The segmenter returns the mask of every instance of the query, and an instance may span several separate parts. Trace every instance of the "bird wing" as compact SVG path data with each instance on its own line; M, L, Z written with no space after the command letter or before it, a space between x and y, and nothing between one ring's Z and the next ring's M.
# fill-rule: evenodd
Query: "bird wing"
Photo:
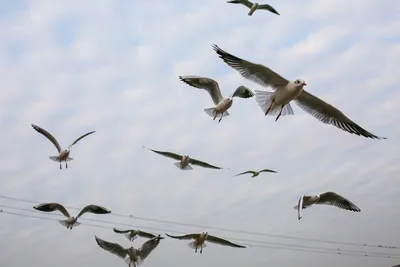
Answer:
M169 235L167 232L166 234L167 236L175 239L186 240L196 239L200 234L196 233L188 234L179 236Z
M259 171L261 174L261 172L265 172L278 173L274 170L268 169L264 169Z
M83 215L83 214L88 212L96 214L107 214L112 212L104 207L96 205L87 205L81 210L77 216L77 218Z
M304 90L303 90L299 97L295 100L299 107L322 122L326 124L331 124L340 129L348 132L352 134L360 135L368 138L377 139L386 139L386 137L380 137L373 134L362 128L336 108Z
M199 88L200 89L204 89L208 92L212 99L215 105L217 105L223 98L221 91L219 87L218 82L210 78L197 76L179 76L180 80L184 82L193 87Z
M265 66L260 64L256 64L242 59L230 54L227 52L221 49L216 45L214 43L213 48L219 56L225 63L239 72L243 77L252 81L262 86L266 87L270 87L274 89L286 85L289 81L278 74L269 68Z
M228 3L241 4L242 4L248 7L249 8L251 8L253 5L253 3L247 0L234 0L232 1L228 1Z
M170 158L177 160L181 160L182 158L182 156L181 155L170 152L163 151L159 151L151 149L148 149L156 153L164 156Z
M319 201L314 204L321 204L332 205L338 207L342 209L348 210L356 212L360 212L361 211L359 207L358 207L353 203L347 199L333 192L327 192L322 194L321 193Z
M115 228L113 228L113 231L116 233L123 234L128 233L134 230L131 229L125 230L123 230Z
M35 130L43 135L51 142L52 142L59 152L61 151L61 148L58 142L55 138L54 136L53 136L47 131L39 126L32 124L31 125Z
M69 218L70 216L70 215L64 206L60 204L56 203L43 203L33 207L34 209L45 212L52 212L56 210L57 210L62 213L65 217Z
M158 245L159 244L161 239L163 239L162 237L158 236L155 237L144 242L141 248L137 249L137 253L140 258L142 261L149 256L149 255Z
M280 15L276 9L274 9L271 5L267 4L264 4L260 5L256 8L258 9L262 9L267 10L275 14Z
M152 238L158 237L155 235L144 231L138 230L138 236L151 239Z
M247 171L240 173L234 176L237 176L249 173L255 174L255 171Z
M128 255L128 250L124 248L120 245L116 243L109 242L101 239L96 236L95 235L95 239L98 245L103 249L123 259Z
M246 246L239 245L231 242L227 240L214 236L210 235L209 234L206 240L206 241L210 241L209 242L225 246L228 246L240 248L246 248Z
M298 205L294 208L296 208L297 206L298 216L299 221L302 217L302 208L303 210L302 206L303 208L304 195L301 195L298 201Z
M239 86L234 92L232 95L232 99L234 97L246 98L250 98L254 96L255 95L253 91L250 89L244 86Z
M196 159L190 158L189 157L189 162L190 164L200 166L206 168L219 169L223 169L220 167L218 167L202 161Z
M68 149L69 149L79 141L85 137L96 132L97 131L92 131L90 132L89 132L81 136L71 143L68 147Z

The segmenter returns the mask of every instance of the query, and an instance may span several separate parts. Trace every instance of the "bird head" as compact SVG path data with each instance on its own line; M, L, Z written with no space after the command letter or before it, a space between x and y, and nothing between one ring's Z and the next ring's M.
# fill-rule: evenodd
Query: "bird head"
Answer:
M301 79L298 79L294 81L295 86L298 87L296 86L302 87L307 85L305 81Z

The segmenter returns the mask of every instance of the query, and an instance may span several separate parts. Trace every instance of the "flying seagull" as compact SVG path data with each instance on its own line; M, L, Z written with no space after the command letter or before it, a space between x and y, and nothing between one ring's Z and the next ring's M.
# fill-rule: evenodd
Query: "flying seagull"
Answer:
M237 176L250 173L252 174L251 178L253 178L257 176L262 172L266 172L277 173L276 171L268 169L262 169L264 170L257 171L253 171L251 170L240 173L234 176Z
M115 233L124 234L124 235L128 240L132 242L133 241L139 237L147 238L149 239L157 237L157 236L150 233L146 232L136 229L129 229L123 230L115 228L113 228L113 230ZM160 237L160 239L164 239L164 237Z
M252 97L255 95L248 87L242 86L237 87L230 97L224 98L219 87L218 82L210 78L197 76L179 76L180 80L195 88L204 89L208 92L216 106L212 108L204 109L205 112L215 120L218 115L222 115L221 116L218 122L220 122L223 117L230 115L227 110L232 106L233 102L233 97L248 98Z
M333 192L325 192L325 193L318 195L303 195L299 198L298 205L293 208L298 210L298 219L300 220L302 217L301 213L302 209L308 208L309 207L315 204L319 204L332 205L337 207L343 209L355 212L359 212L361 211L359 207L358 207L353 203L347 199Z
M73 160L73 158L69 157L71 147L77 143L79 141L85 137L91 134L95 133L95 131L92 131L85 134L76 139L76 140L69 145L67 149L62 149L57 140L47 131L39 126L32 124L31 125L35 130L43 135L51 142L52 142L57 149L60 155L56 156L50 156L49 158L54 161L59 162L60 162L60 169L62 169L61 163L63 160L66 164L66 168L68 168L67 162Z
M191 248L194 249L196 254L199 247L200 249L200 253L202 253L203 248L207 247L205 241L225 246L227 246L239 248L246 248L245 246L239 245L218 237L210 235L206 232L205 231L201 233L195 233L178 236L176 236L170 235L166 233L166 235L170 237L175 239L186 240L190 240L194 239L195 240L191 242L187 245Z
M78 226L81 224L77 221L79 217L88 212L96 214L107 214L112 212L102 206L94 205L88 205L82 209L76 217L71 216L63 205L56 203L43 203L33 207L34 209L45 212L52 212L56 210L57 210L63 214L67 219L65 220L60 220L59 223L67 228L72 230L73 227Z
M272 115L278 114L275 121L277 121L281 115L293 115L294 113L290 104L293 99L302 109L322 122L326 124L331 124L344 131L361 136L374 139L386 139L386 137L379 137L365 130L350 119L339 110L303 89L306 84L301 78L294 81L290 81L276 73L268 67L247 61L230 54L214 44L213 48L222 60L228 65L236 70L245 78L266 87L271 87L275 92L271 92L255 90L256 100L264 113Z
M140 266L143 262L149 255L158 245L161 239L160 235L151 239L142 244L141 248L137 249L132 246L128 248L123 248L121 245L103 240L96 236L95 235L95 239L98 245L103 249L123 259L129 267L133 266L134 267Z
M189 157L189 155L181 155L170 152L160 151L155 150L147 148L150 150L156 153L172 159L179 160L179 162L175 162L174 165L180 169L183 170L190 170L194 169L189 164L194 165L200 166L205 168L218 169L223 169L220 167L218 167L199 160Z
M270 5L266 4L259 5L258 3L253 3L247 0L235 0L231 1L227 1L227 3L240 4L241 4L249 8L250 8L250 10L248 14L250 16L257 10L267 10L277 15L281 15Z

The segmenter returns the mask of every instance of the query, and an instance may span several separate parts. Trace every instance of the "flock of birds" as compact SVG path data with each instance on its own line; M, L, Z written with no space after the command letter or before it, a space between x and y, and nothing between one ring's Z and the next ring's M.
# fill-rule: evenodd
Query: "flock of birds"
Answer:
M229 97L225 98L222 94L217 81L207 77L195 76L178 76L181 81L193 87L207 91L214 103L214 107L204 109L205 113L215 119L219 117L218 123L222 118L230 115L228 111L232 105L234 97L249 99L254 97L264 115L276 115L276 122L281 116L294 115L293 109L290 104L293 101L300 106L303 110L324 123L333 125L342 130L352 134L374 139L387 139L375 135L362 128L338 109L305 90L306 82L300 78L293 81L287 79L265 66L242 59L223 50L214 44L213 48L220 58L229 66L239 72L241 76L262 86L272 88L274 91L252 90L242 85L237 87ZM140 248L131 247L125 248L118 244L107 241L95 236L96 243L103 249L120 257L130 266L138 267L158 245L163 237L136 229L128 229L124 230L113 228L114 233L124 234L127 239L132 242L138 237L147 238ZM299 221L302 217L302 210L311 206L321 204L332 205L345 210L360 212L360 208L349 200L333 192L327 192L317 195L301 195L296 206L293 208L297 210ZM66 208L62 205L57 203L42 203L32 208L39 211L46 212L58 211L67 218L58 222L69 230L79 225L78 218L86 213L101 214L107 214L112 212L101 205L88 205L81 210L76 217L70 215ZM246 247L209 234L205 231L201 233L194 233L178 236L166 234L168 237L181 240L194 240L187 245L196 252L207 246L205 241L221 245L239 248ZM59 155L48 158L59 163L62 170L62 162L66 162L64 167L68 168L68 162L72 160L70 156L70 149L83 138L96 132L91 131L82 135L74 141L64 150L54 136L40 126L32 124L33 128L48 139L57 149ZM164 151L149 149L153 152L178 161L173 164L181 170L192 170L191 165L214 169L222 169L222 168L185 155ZM267 10L275 14L280 15L272 6L266 4L262 5L245 0L234 0L227 3L240 4L250 8L249 17L257 10ZM249 170L236 175L252 174L251 178L256 177L262 172L276 173L276 170L263 169L259 171Z

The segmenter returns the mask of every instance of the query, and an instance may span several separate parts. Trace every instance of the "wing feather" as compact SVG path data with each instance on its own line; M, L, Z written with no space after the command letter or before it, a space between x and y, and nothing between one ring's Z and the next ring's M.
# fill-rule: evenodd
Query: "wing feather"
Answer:
M239 248L246 248L246 246L241 245L233 243L225 239L220 238L215 236L209 235L208 236L206 240L206 241L210 241L209 242L225 246L227 246Z
M219 87L218 82L210 78L198 76L179 76L179 79L189 85L196 88L203 89L207 91L211 97L215 105L217 105L223 98L223 96Z
M124 248L120 245L116 243L109 242L101 239L96 236L95 237L96 243L103 249L123 259L125 259L128 254L128 250Z
M196 159L190 158L189 159L189 163L195 165L200 166L205 168L218 169L222 169L221 167L215 166L210 164Z
M69 149L78 142L85 137L96 132L97 131L92 131L90 132L89 132L81 136L71 143L68 147L68 149Z
M52 135L47 131L39 126L32 124L30 125L38 132L45 136L49 141L53 143L53 144L57 149L59 153L62 150L61 147L55 137Z
M362 210L352 202L349 200L333 192L327 192L322 194L321 193L319 201L314 204L321 204L332 205L338 207L342 209L348 210L356 212L360 212Z
M188 240L195 239L200 236L199 235L198 233L195 233L183 235L178 236L170 235L167 233L166 234L167 236L171 238L183 240Z
M177 160L181 160L182 158L182 156L178 154L173 153L171 152L161 151L150 149L148 149L156 153L164 156L170 158Z
M81 216L85 213L90 212L88 213L99 214L107 214L112 212L104 207L96 205L91 204L84 207L77 216L77 218Z
M57 210L61 213L66 217L69 218L70 216L69 212L68 212L64 206L58 203L43 203L33 207L34 209L45 212L52 212L56 210Z

